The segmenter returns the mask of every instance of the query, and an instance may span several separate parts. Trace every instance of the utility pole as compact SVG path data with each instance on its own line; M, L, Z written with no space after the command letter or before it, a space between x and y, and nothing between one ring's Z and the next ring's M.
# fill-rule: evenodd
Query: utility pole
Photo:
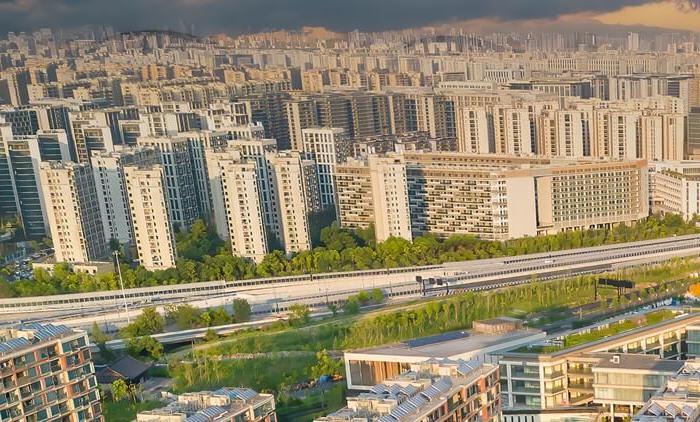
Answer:
M123 301L125 311L126 315L127 324L130 324L130 320L127 301L123 282L122 275L120 268L119 255L119 251L115 250L114 253L118 274Z

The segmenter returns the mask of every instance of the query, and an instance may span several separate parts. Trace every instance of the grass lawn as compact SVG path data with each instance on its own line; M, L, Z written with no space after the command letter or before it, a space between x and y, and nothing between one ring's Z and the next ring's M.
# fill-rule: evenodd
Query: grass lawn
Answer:
M345 395L345 384L341 381L322 394L318 392L313 395L300 400L280 401L277 405L277 410L278 418L283 421L302 422L311 422L316 418L336 411L345 406L346 402Z
M674 318L676 314L670 310L661 310L648 313L640 320L634 319L625 319L610 324L606 327L596 328L566 336L563 340L563 345L550 345L544 346L540 345L524 346L515 350L516 352L527 353L552 353L572 347L592 342L638 328L657 324L664 321Z
M290 385L309 379L308 368L316 363L316 356L297 356L293 358L273 356L249 359L224 360L220 361L205 359L196 363L182 363L171 365L170 374L174 379L174 392L181 393L195 391L212 390L226 386L231 387L245 386L260 392L277 390L280 385Z
M147 401L134 404L134 403L124 400L117 402L107 401L103 402L103 408L105 420L111 422L130 422L136 419L136 416L138 412L150 410L163 406L162 402L154 401Z

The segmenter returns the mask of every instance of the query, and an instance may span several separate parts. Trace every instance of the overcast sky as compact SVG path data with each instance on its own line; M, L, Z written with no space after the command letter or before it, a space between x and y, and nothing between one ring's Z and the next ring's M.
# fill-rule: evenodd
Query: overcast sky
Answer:
M479 19L506 21L523 21L555 19L578 16L611 24L641 25L691 29L700 28L700 13L691 9L699 0L0 0L0 31L29 30L44 26L69 28L89 24L113 25L117 30L140 29L161 29L167 26L176 30L180 21L195 24L197 32L206 34L223 32L231 34L269 29L294 29L304 26L322 26L336 31L400 29L446 22Z

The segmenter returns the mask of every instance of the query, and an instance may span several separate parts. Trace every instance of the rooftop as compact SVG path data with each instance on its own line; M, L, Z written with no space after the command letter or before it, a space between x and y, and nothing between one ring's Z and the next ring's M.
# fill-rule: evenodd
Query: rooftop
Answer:
M59 325L32 323L26 323L17 326L0 329L0 356L4 356L24 349L35 344L43 343L58 338L78 333L72 329L63 325Z
M635 354L610 354L608 359L601 359L594 367L594 372L614 372L621 369L627 371L646 371L676 373L683 368L685 362L677 360L664 360L655 355Z
M266 394L260 394L253 390L245 388L232 388L224 387L212 392L208 391L190 393L174 396L175 400L164 407L148 411L140 412L137 416L138 421L176 420L171 418L175 416L187 422L206 422L232 419L238 415L248 412L249 409L263 406L265 402L270 402L270 406L265 408L264 413L274 411L274 399L272 395Z
M456 392L477 382L480 378L498 370L496 365L486 364L477 361L451 360L447 359L441 360L433 359L429 361L411 365L411 370L403 373L395 378L373 386L370 391L348 399L348 406L315 421L321 422L342 421L359 419L368 421L389 422L406 422L420 420L431 411L444 403L447 397L452 397Z
M500 346L513 341L522 340L535 336L541 336L543 332L536 329L521 329L509 332L490 334L474 332L470 330L450 332L446 333L373 348L358 350L350 353L414 357L450 358Z
M680 314L670 309L663 309L632 315L628 315L572 331L563 335L554 336L548 339L548 344L535 344L524 346L511 350L511 353L538 354L553 354L567 352L598 343L623 337L656 326L662 326L681 319L685 321L690 318L699 317L699 314Z

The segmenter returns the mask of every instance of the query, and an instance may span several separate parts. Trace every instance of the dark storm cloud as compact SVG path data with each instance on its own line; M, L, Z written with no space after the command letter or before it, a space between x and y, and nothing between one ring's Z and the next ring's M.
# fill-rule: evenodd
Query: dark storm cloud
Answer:
M655 0L0 0L0 30L25 30L41 26L60 27L73 27L88 24L101 24L112 25L119 29L156 29L168 26L174 29L180 21L195 24L200 31L233 33L266 29L290 29L302 26L324 26L337 31L398 29L449 21L482 18L493 18L505 20L521 20L556 17L563 14L582 12L601 12L617 10L623 7L648 3ZM678 0L677 3L692 7L698 4L698 0Z

